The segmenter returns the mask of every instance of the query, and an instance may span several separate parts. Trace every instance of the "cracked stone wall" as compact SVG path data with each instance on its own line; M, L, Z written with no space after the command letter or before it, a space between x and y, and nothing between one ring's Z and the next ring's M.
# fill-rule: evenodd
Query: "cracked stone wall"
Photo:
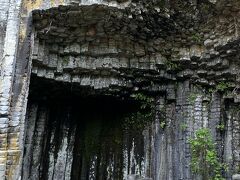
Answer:
M226 179L239 178L240 153L239 144L239 107L240 97L239 93L240 73L239 48L240 5L238 0L222 0L199 2L194 0L184 1L154 1L144 2L135 0L129 1L109 1L99 0L69 1L15 0L7 1L1 0L0 15L0 123L0 178L5 179L27 179L31 177L38 178L39 169L27 177L21 173L23 169L27 169L32 160L27 160L27 153L37 154L31 157L36 163L40 155L29 147L32 143L29 137L35 135L34 144L41 147L41 137L44 131L47 109L40 112L39 117L35 124L29 121L39 105L27 101L30 78L32 76L32 82L46 80L49 84L53 82L70 84L77 89L89 88L92 93L108 94L115 96L124 96L138 92L154 95L157 109L156 122L149 128L151 140L145 148L151 157L145 165L151 162L150 173L144 178L163 179L197 179L191 172L189 164L191 158L188 140L198 128L209 127L215 142L220 159L228 164L229 170L225 175ZM58 93L58 88L51 90L42 89L43 95L47 97L52 93ZM59 149L60 155L66 145L66 139L62 138L64 146ZM66 172L59 171L58 179L64 178L62 174ZM167 125L162 129L161 124L163 118ZM224 124L224 131L217 128L220 124ZM36 166L41 167L41 163Z

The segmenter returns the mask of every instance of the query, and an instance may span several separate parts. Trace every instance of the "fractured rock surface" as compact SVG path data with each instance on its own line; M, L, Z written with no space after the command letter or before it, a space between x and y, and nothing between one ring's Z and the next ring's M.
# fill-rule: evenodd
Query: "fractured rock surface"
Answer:
M240 131L239 127L240 115L240 40L239 36L240 22L240 2L236 0L208 0L204 1L186 0L153 0L149 1L129 0L71 0L67 1L31 0L1 0L0 5L0 147L0 179L155 179L202 179L192 173L190 165L191 159L189 140L198 129L205 127L210 129L217 151L219 160L227 164L229 170L222 174L227 179L239 179L240 155ZM130 113L135 111L128 98L137 93L141 93L154 97L155 120L136 134L123 131L121 116L127 112L120 111L126 108ZM116 101L108 102L106 96L115 99L124 99L125 105L115 106ZM100 101L113 105L100 106ZM96 98L93 104L89 105L92 96ZM113 110L104 112L104 108ZM99 101L99 97L105 97ZM107 117L105 122L103 116Z

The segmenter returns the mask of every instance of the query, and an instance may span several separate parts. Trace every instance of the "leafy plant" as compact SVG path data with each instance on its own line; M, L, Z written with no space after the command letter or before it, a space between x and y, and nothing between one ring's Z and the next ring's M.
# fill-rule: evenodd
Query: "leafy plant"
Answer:
M208 128L202 128L198 130L197 130L194 138L189 139L190 146L191 150L191 166L192 172L196 174L201 175L203 179L214 180L222 180L224 179L221 173L221 172L224 168L226 171L226 165L220 162L217 156L217 153L215 149L215 146L212 139L211 134Z
M216 90L214 88L210 88L206 91L211 94L215 92Z
M180 125L180 129L183 131L185 131L187 128L187 124L185 123L181 123Z
M173 62L169 60L165 61L166 68L172 70L180 70L180 69L179 65L175 62Z
M229 83L225 82L220 82L220 83L216 85L216 88L217 90L222 92L229 88Z
M125 129L140 130L142 130L148 125L152 122L152 115L150 113L146 113L136 112L137 113L133 113L125 118L124 120L124 124L123 125Z
M153 118L154 111L154 107L153 105L154 99L141 93L137 93L139 94L134 94L133 97L136 100L140 102L140 111L138 111L134 113L131 114L125 118L124 124L123 124L125 129L129 129L142 130L148 125L152 122Z
M217 129L221 131L223 131L225 129L225 125L223 124L219 124L218 126L217 124Z
M192 40L199 43L200 41L201 43L202 39L200 35L198 34L193 34L192 36Z
M165 128L166 124L166 122L165 121L161 121L160 124L160 126L163 130Z
M197 97L197 94L195 93L191 93L188 98L188 100L192 105L194 103Z
M140 101L141 105L140 109L144 110L148 108L152 108L153 107L153 103L154 99L151 97L145 95L141 93L139 93L134 95L133 94L134 99Z

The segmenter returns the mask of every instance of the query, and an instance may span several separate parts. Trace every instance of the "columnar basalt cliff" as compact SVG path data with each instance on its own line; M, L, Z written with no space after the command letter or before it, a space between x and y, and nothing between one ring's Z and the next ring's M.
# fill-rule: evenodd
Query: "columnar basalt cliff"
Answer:
M0 179L26 180L47 179L64 180L68 179L149 180L157 180L240 179L240 0L151 0L147 1L133 0L43 0L0 0L0 175ZM200 130L209 130L215 152L206 157L209 162L197 162L193 155L194 149L190 144ZM199 171L195 171L198 163L204 165ZM219 169L212 167L221 164ZM211 173L206 176L205 169Z

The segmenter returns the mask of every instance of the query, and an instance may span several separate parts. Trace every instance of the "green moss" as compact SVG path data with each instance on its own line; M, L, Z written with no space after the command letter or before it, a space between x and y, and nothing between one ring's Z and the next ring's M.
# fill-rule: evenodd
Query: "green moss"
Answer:
M166 63L165 64L166 68L174 71L177 70L181 70L181 69L178 63L168 60L164 62Z
M68 56L64 56L63 59L63 64L66 65L67 65L69 61L69 57Z

